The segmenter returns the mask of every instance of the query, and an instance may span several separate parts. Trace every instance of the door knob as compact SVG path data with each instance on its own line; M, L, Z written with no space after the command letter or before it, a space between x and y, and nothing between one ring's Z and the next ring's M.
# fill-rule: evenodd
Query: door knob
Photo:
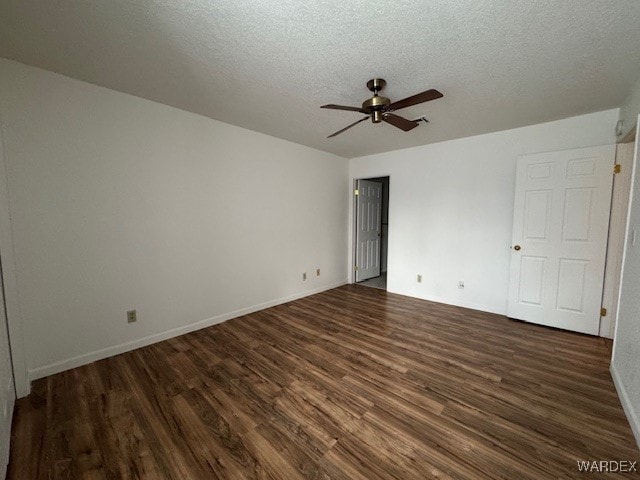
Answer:
M512 248L517 251L521 250L521 246L520 245L516 245Z

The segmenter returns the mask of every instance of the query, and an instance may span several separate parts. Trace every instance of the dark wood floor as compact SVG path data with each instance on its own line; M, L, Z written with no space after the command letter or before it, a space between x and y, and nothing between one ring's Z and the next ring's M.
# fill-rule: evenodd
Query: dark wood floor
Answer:
M279 479L362 479L489 478L512 479L585 478L577 469L577 460L640 460L640 456L618 400L608 370L610 344L602 339L520 323L490 314L418 300L360 286L345 286L37 381L30 396L17 402L8 479Z

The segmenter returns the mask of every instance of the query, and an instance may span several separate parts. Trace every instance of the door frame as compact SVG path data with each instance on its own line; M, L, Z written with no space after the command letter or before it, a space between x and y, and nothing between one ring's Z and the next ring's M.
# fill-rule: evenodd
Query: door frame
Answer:
M616 144L616 165L621 165L621 172L614 175L609 229L607 243L602 301L602 307L607 309L606 316L601 316L598 336L613 339L617 321L619 297L620 293L626 230L628 223L628 215L630 206L633 168L633 152L635 148L635 131L632 139L626 139L630 135L624 136L626 140ZM631 145L630 155L620 155L619 145Z
M348 271L347 280L349 284L356 283L355 274L355 264L357 245L356 239L357 217L357 199L354 193L357 188L357 184L358 180L367 180L385 177L389 177L388 198L387 203L391 205L391 179L392 175L388 173L383 173L378 175L373 174L365 176L351 178L349 196L350 196L349 207L349 218L348 243L351 247L348 251ZM388 248L391 229L390 213L387 228L387 275L389 274L390 266L388 260L389 249Z

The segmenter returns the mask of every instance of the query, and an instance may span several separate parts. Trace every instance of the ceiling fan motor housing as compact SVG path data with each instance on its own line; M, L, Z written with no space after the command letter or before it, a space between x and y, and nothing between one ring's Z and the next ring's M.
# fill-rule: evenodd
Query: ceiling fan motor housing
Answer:
M386 107L390 104L390 100L386 97L378 96L378 92L384 88L386 84L385 79L375 78L367 81L367 87L370 91L374 92L374 96L362 103L362 110L371 115L372 121L374 123L380 123L382 120L382 114Z
M372 115L372 119L373 123L378 123L382 121L382 113L385 108L390 104L390 100L386 97L378 96L377 93L374 96L362 103L362 109Z

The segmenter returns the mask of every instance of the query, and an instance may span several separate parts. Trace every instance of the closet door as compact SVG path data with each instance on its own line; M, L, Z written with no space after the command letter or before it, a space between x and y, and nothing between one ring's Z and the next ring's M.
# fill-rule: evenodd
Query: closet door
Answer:
M517 161L508 315L513 318L549 326L595 335L599 332L600 317L615 155L615 146L611 145L522 156Z

